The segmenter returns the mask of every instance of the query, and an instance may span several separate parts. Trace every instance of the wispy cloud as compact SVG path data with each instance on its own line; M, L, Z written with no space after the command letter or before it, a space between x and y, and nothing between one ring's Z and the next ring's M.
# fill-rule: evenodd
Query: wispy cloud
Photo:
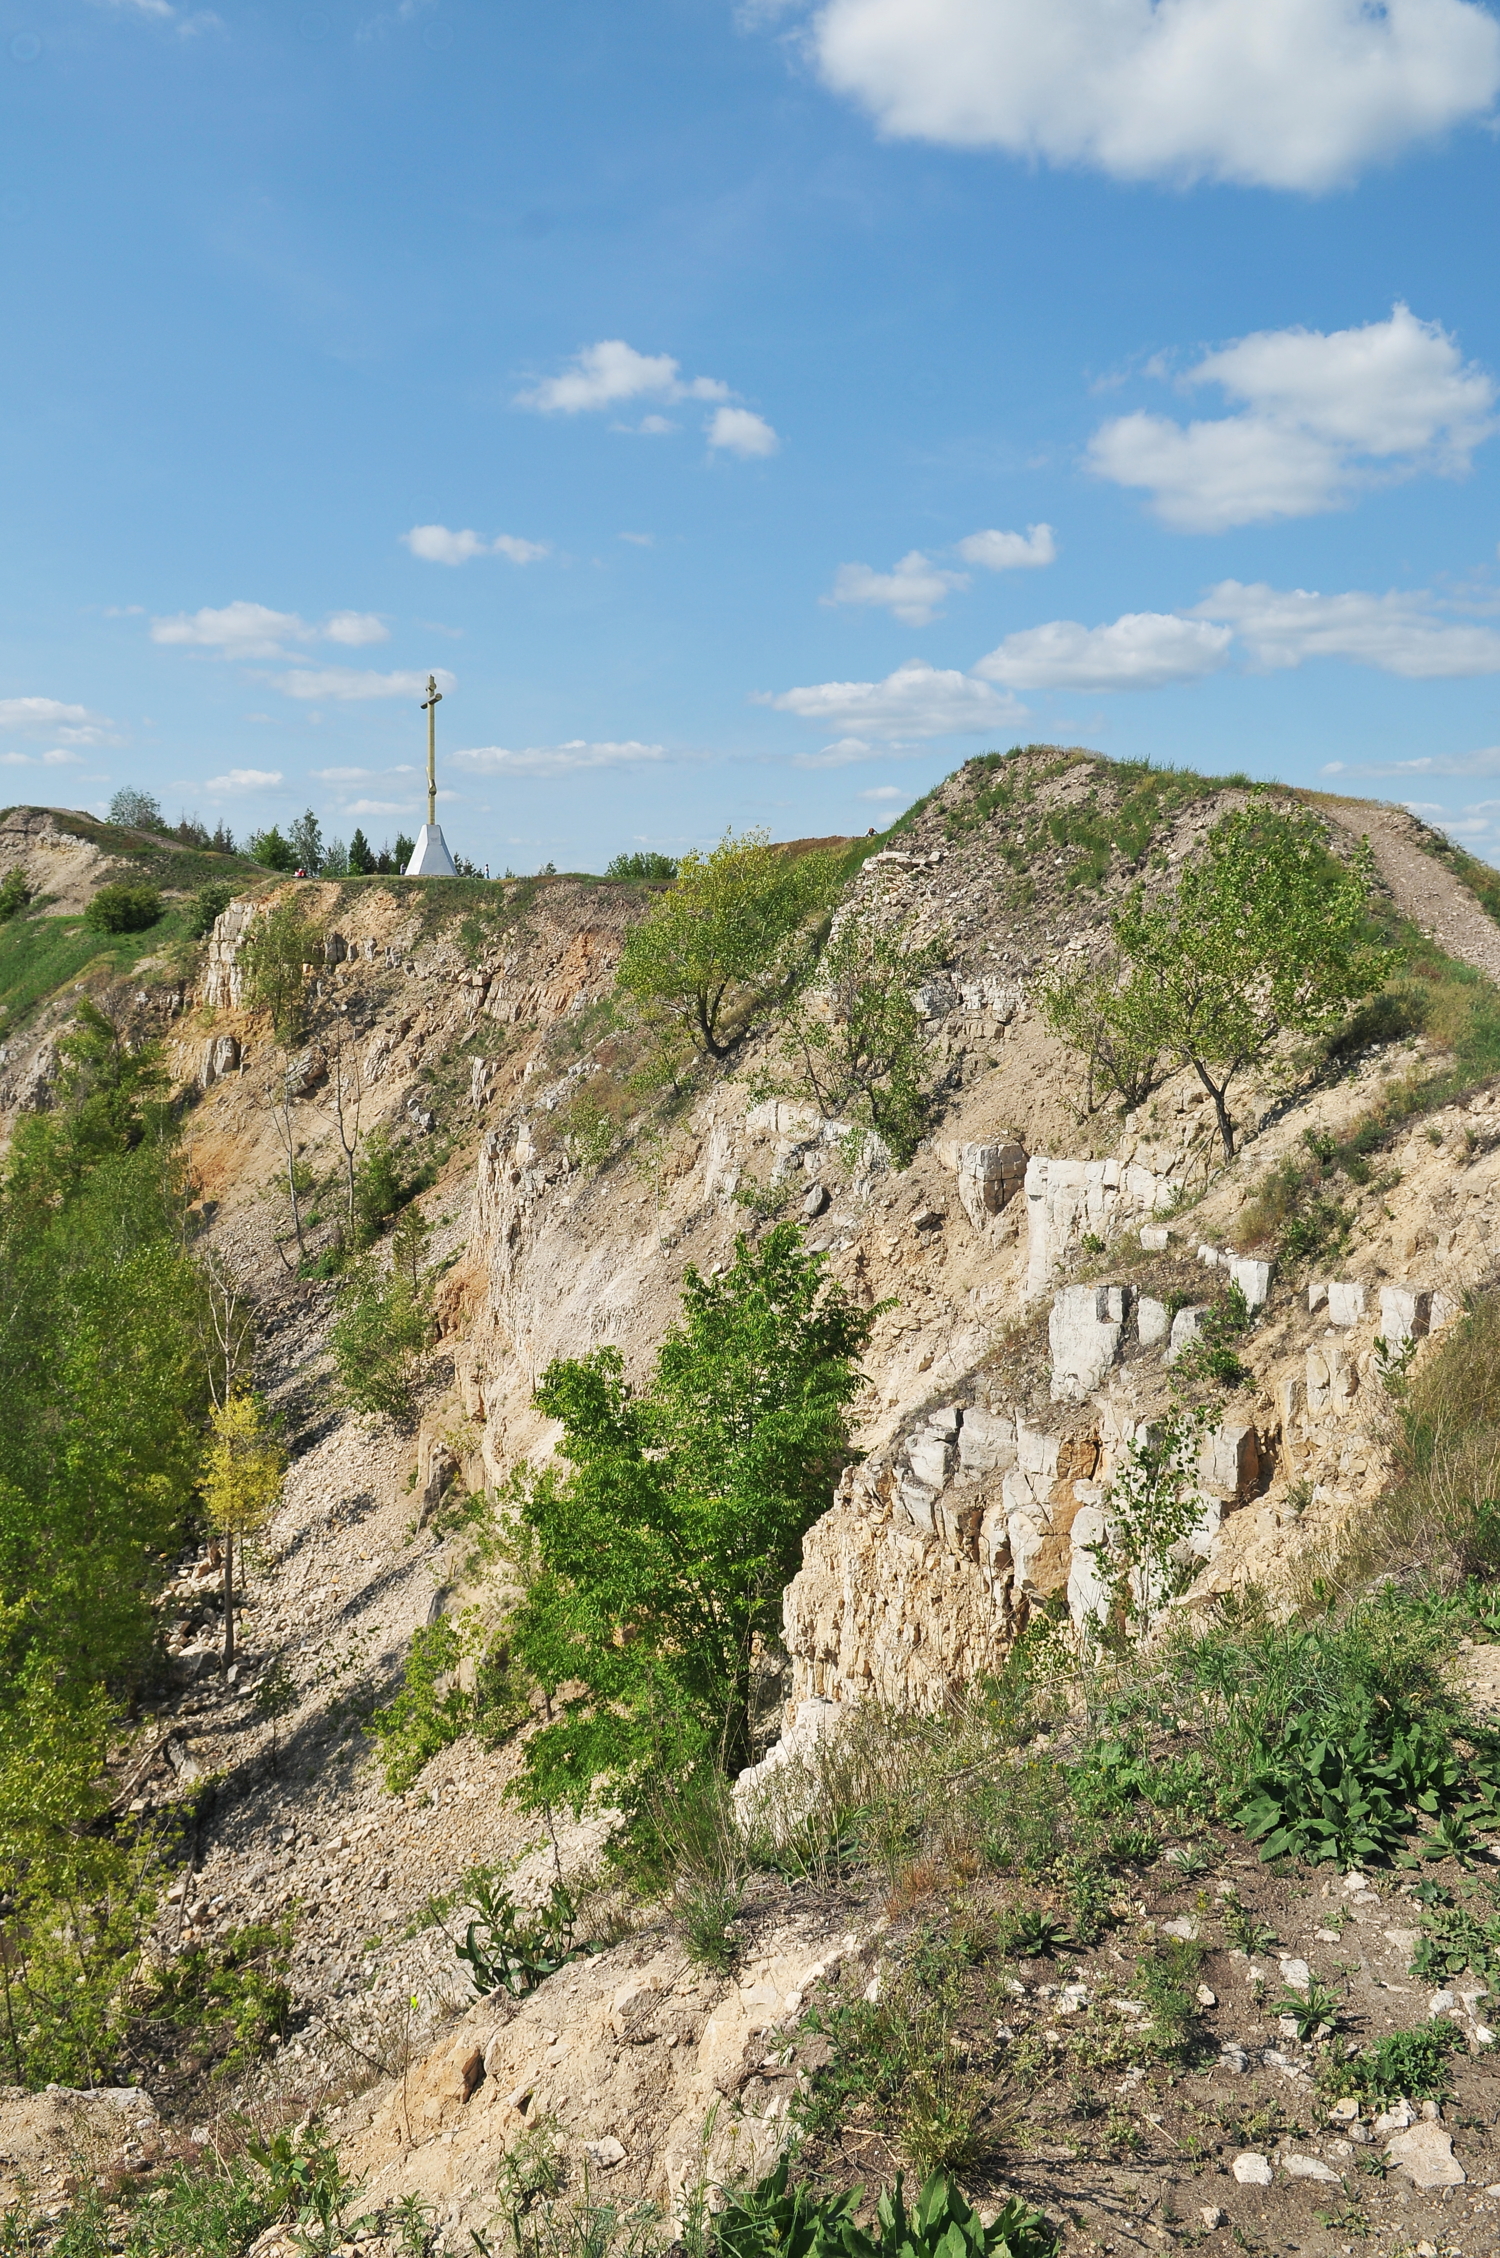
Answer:
M544 777L658 761L667 757L664 746L636 741L596 741L572 740L549 746L510 749L499 747L468 748L455 752L450 759L478 774Z
M39 696L0 698L0 730L56 736L66 745L93 745L109 741L110 721L82 705Z
M1411 679L1461 678L1500 673L1500 631L1471 621L1442 618L1438 599L1425 591L1321 593L1226 581L1211 590L1190 616L1230 623L1253 666L1268 669L1292 669L1313 658L1343 658Z
M281 771L267 771L251 768L231 768L224 775L208 779L202 789L222 795L263 792L280 787L285 779Z
M746 407L732 404L737 396L725 381L707 376L685 377L678 359L668 354L643 354L621 339L605 339L583 348L562 371L539 381L515 396L515 405L546 415L572 416L656 400L670 405L693 401L721 403L704 428L710 448L747 458L766 457L778 451L781 439L767 420ZM677 426L654 411L632 426L616 426L662 436Z
M274 678L275 686L288 696L304 701L356 702L409 696L419 700L427 693L427 671L398 670L386 673L337 667L297 669ZM445 669L433 669L440 691L446 692L454 686L456 677Z
M935 566L924 552L913 549L885 574L862 563L844 563L838 567L831 592L820 600L828 606L869 606L889 609L895 617L910 625L926 625L939 615L939 607L950 590L967 588L970 575Z

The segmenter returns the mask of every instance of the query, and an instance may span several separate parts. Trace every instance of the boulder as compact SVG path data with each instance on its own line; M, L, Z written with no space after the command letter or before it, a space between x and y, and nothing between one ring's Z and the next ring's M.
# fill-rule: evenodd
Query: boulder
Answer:
M1327 1291L1328 1318L1333 1325L1344 1328L1352 1327L1360 1322L1366 1311L1366 1288L1363 1282L1344 1282L1330 1281Z
M1137 1305L1137 1334L1142 1346L1156 1346L1168 1337L1170 1322L1166 1304L1149 1296L1140 1296Z
M1172 1321L1168 1346L1163 1360L1169 1364L1175 1363L1188 1347L1199 1339L1203 1319L1207 1315L1209 1305L1190 1305L1177 1311Z
M1024 1187L1028 1159L1023 1147L1015 1140L996 1143L964 1143L957 1148L957 1185L960 1201L969 1220L976 1229L984 1229Z
M1273 1267L1270 1262L1246 1257L1230 1259L1228 1268L1231 1281L1240 1288L1248 1308L1253 1312L1264 1304L1268 1296Z
M1424 2121L1396 2134L1389 2142L1385 2152L1388 2161L1408 2176L1418 2189L1428 2190L1466 2184L1467 2174L1453 2153L1451 2134L1436 2122Z
M1432 1290L1421 1287L1386 1285L1380 1291L1380 1333L1389 1348L1394 1349L1426 1336L1431 1329L1433 1300Z
M1055 1296L1049 1322L1049 1341L1052 1363L1051 1393L1054 1400L1083 1400L1097 1387L1117 1359L1130 1290L1120 1286L1077 1286L1063 1289Z

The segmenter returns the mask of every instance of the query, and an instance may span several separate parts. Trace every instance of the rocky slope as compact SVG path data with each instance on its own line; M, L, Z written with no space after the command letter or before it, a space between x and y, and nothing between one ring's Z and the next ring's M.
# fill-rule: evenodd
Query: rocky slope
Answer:
M1220 1392L1199 1456L1198 1598L1250 1580L1273 1588L1377 1494L1387 1467L1385 1368L1399 1343L1421 1344L1494 1272L1500 1109L1483 1086L1416 1118L1361 1184L1342 1186L1345 1250L1319 1271L1237 1251L1240 1220L1277 1165L1345 1136L1403 1078L1443 1063L1438 1037L1412 1033L1298 1078L1284 1059L1239 1096L1242 1150L1223 1167L1204 1094L1179 1074L1129 1121L1087 1111L1076 1065L1044 1030L1031 999L1038 972L1088 945L1125 887L1175 866L1244 794L1041 750L997 770L974 763L925 802L853 882L945 942L945 970L921 992L942 1117L908 1169L897 1171L797 1102L763 1096L768 1038L656 1118L621 1100L629 1044L606 1009L622 939L647 897L638 889L560 878L495 888L306 883L297 892L322 936L312 1031L293 1061L295 1143L317 1189L299 1275L271 1100L289 1065L244 1001L241 944L265 890L226 911L190 977L149 959L109 992L139 1030L164 1037L182 1089L207 1238L260 1306L263 1377L297 1439L283 1506L248 1592L233 1682L217 1672L211 1564L182 1562L165 1640L177 1686L144 1721L121 1794L136 1813L175 1803L193 1815L163 1947L210 1939L268 1910L292 1915L296 2030L258 2086L344 2109L350 2159L380 2184L438 2196L455 2227L480 2220L505 2143L544 2115L641 2190L675 2197L717 2094L721 2136L760 2158L778 2139L791 2027L810 1984L874 1964L884 1919L877 1904L770 1890L753 1911L732 1979L694 1970L659 1914L516 2009L465 2007L467 1976L444 1929L411 1925L473 1865L516 1866L532 1894L598 1856L597 1825L550 1844L503 1797L515 1756L463 1741L433 1760L407 1795L386 1795L362 1727L420 1624L468 1602L454 1545L430 1524L447 1484L494 1485L553 1441L530 1398L548 1360L606 1339L640 1372L675 1313L684 1266L710 1270L779 1202L866 1304L884 1300L857 1414L863 1458L809 1538L786 1604L788 1748L808 1747L851 1702L934 1708L997 1666L1033 1610L1060 1599L1081 1624L1101 1602L1092 1562L1119 1456L1170 1402L1168 1356L1188 1314L1232 1275L1256 1310L1244 1385ZM426 1159L442 1336L416 1433L371 1426L336 1409L324 1344L333 1288L305 1274L331 1230L341 1153L334 1067L357 1060L360 1132L384 1124L413 1162ZM1395 905L1488 972L1497 930L1396 811L1369 813ZM25 810L0 827L0 853L48 860L55 901L74 907L108 866ZM43 1103L64 993L9 1032L4 1104ZM160 2105L190 2121L205 2104L190 2075ZM279 1718L256 1696L280 1672L292 1686ZM602 1145L579 1093L609 1099Z

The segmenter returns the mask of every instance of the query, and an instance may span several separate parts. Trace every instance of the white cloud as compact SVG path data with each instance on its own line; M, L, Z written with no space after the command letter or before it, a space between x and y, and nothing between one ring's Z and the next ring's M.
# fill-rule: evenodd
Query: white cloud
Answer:
M887 785L864 789L856 795L860 799L875 802L907 801L917 796L915 788Z
M755 701L828 727L841 727L879 738L926 738L949 734L978 734L1019 717L1024 711L1011 699L997 696L987 685L955 669L936 669L920 660L908 661L880 682L830 682L793 688L783 693L756 693ZM826 752L844 759L862 758L869 749L861 744L859 753L832 746Z
M314 669L298 669L275 678L275 686L286 695L301 700L357 701L410 696L420 700L426 693L427 673L405 670L382 673L337 667ZM451 689L456 679L449 671L438 668L435 672L440 692Z
M1427 470L1453 476L1467 470L1472 450L1494 429L1495 383L1485 371L1463 362L1456 341L1436 323L1422 322L1398 302L1388 320L1326 334L1299 328L1254 334L1200 360L1183 381L1214 384L1245 406L1240 413L1183 424L1141 411L1105 423L1089 442L1088 464L1100 477L1149 492L1157 515L1175 530L1208 532L1328 510L1347 504L1360 490Z
M861 563L847 563L838 567L832 591L821 600L827 605L864 605L887 608L898 618L911 625L925 625L938 615L938 607L950 589L967 587L969 576L939 568L920 550L912 550L884 575Z
M206 791L224 794L269 790L281 785L284 781L282 771L263 771L251 768L231 768L225 775L209 779L203 787Z
M0 699L0 729L30 731L59 737L68 745L93 745L105 741L110 725L106 717L91 713L85 706L44 697L24 696ZM57 759L68 757L59 753Z
M865 107L886 134L1095 168L1124 179L1210 179L1316 192L1489 110L1500 84L1500 26L1472 0L1255 0L990 0L826 0L814 13L808 39L826 84Z
M1440 777L1468 778L1500 776L1500 746L1491 746L1463 754L1422 756L1405 761L1362 763L1330 762L1319 771L1322 775L1351 774L1367 776ZM1403 803L1420 809L1425 803Z
M367 780L374 772L361 767L330 767L311 772L316 780L331 783L347 783Z
M1167 614L1128 614L1107 625L1090 629L1075 621L1059 620L1011 635L975 666L974 673L1013 689L1062 689L1100 691L1159 688L1173 683L1197 680L1226 664L1233 638L1229 627Z
M1056 559L1057 549L1053 528L1044 522L1028 526L1025 534L989 529L974 533L957 543L959 555L968 563L995 571L1050 565Z
M356 816L400 816L408 813L419 804L415 799L402 802L386 801L362 798L349 803L343 812ZM448 795L439 794L440 798Z
M321 625L309 623L297 614L282 612L252 601L236 600L223 607L201 607L198 611L154 618L149 632L155 644L210 650L226 659L239 661L287 656L289 646L305 646L322 640L344 647L367 646L387 639L389 630L377 615L345 609L332 612Z
M767 457L779 451L780 439L772 426L761 416L743 407L720 406L707 427L708 442L711 448L728 450L745 458Z
M1191 615L1197 619L1229 622L1254 666L1270 669L1293 668L1312 658L1343 658L1411 679L1470 677L1500 672L1500 630L1468 621L1449 621L1435 615L1436 600L1424 591L1380 594L1352 591L1326 595L1304 590L1279 591L1264 583L1246 585L1229 579L1213 589Z
M676 422L658 413L651 413L644 416L638 425L633 427L618 423L612 427L618 430L635 429L639 434L656 436L669 434L681 428Z
M388 639L389 630L377 615L346 610L331 614L322 631L325 640L347 647L368 646Z
M715 378L682 379L679 362L670 355L643 355L619 339L600 341L581 350L567 369L516 396L516 404L545 413L577 414L640 398L728 400L730 387Z
M214 649L228 657L249 658L280 656L287 642L309 642L317 633L297 615L279 612L253 601L237 600L223 607L202 607L195 613L153 618L150 639L159 644Z
M622 531L618 537L622 541L640 547L651 547L655 545L655 536L649 533Z
M399 537L414 556L422 560L455 567L482 555L499 554L518 564L528 563L549 554L548 546L503 533L488 542L471 528L453 531L439 524L415 526Z
M664 746L636 741L595 741L573 740L550 746L511 750L494 746L461 750L450 756L479 774L545 777L660 760L666 757Z

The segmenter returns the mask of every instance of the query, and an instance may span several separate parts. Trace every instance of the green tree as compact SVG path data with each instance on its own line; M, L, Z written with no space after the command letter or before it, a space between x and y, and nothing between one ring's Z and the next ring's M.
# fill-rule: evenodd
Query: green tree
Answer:
M74 1170L95 1159L132 1150L150 1135L161 1139L168 1131L167 1077L162 1067L160 1044L132 1041L122 1023L82 996L70 1027L58 1045L60 1115L58 1125L58 1153L65 1151Z
M753 832L736 839L731 832L705 857L693 851L682 857L676 881L652 906L627 938L620 962L619 982L651 1015L679 1023L696 1049L715 1058L724 1058L767 1001L786 990L801 969L807 953L798 946L810 916L830 900L836 881L834 858L824 854L792 855L770 844L765 833Z
M928 1108L921 1022L911 991L944 959L946 936L918 943L910 920L896 924L874 915L845 912L838 917L816 968L797 993L788 1012L782 1049L796 1070L799 1089L827 1116L854 1118L876 1130L901 1165L908 1164L920 1138Z
M1145 983L1131 983L1131 968L1114 947L1099 958L1062 966L1042 983L1038 998L1047 1027L1084 1056L1088 1071L1085 1110L1095 1111L1097 1087L1116 1096L1127 1112L1140 1105L1160 1081L1163 1064L1163 1034Z
M235 1549L264 1530L280 1498L287 1456L273 1429L261 1398L247 1391L232 1390L210 1415L211 1439L204 1463L202 1490L205 1511L210 1524L219 1536L223 1562L224 1667L234 1663Z
M849 1452L848 1407L863 1383L857 1365L878 1313L858 1309L790 1225L772 1230L757 1250L740 1238L733 1267L720 1279L686 1271L682 1318L661 1346L650 1382L637 1391L613 1347L549 1366L535 1394L538 1408L564 1428L558 1452L571 1470L547 1469L533 1479L523 1510L540 1563L510 1628L513 1653L548 1692L552 1721L527 1743L527 1792L535 1802L584 1803L601 1776L619 1793L652 1772L708 1755L732 1772L750 1759L757 1645L778 1635L782 1591L799 1564L802 1534L827 1507Z
M246 1000L251 1009L268 1013L279 1041L296 1041L306 1025L306 971L319 944L316 932L304 915L295 891L286 891L252 926L242 947Z
M415 851L415 840L398 831L392 855L393 869L399 874L404 872Z
M20 868L13 868L0 885L0 923L8 922L25 908L31 897L31 891Z
M274 825L267 830L253 834L248 843L248 853L253 859L272 871L289 875L297 866L297 858L292 845L280 832L278 827Z
M356 827L348 846L348 866L352 875L372 875L376 868L376 858L360 827Z
M352 1267L344 1282L330 1340L344 1401L357 1410L404 1424L412 1417L417 1383L433 1334L430 1288L402 1261L384 1270L374 1254Z
M289 843L293 857L292 868L304 870L309 876L317 876L323 864L323 848L321 826L314 812L310 808L290 826Z
M234 898L235 890L231 882L216 879L200 886L193 895L189 913L189 929L193 939L207 938L218 918Z
M1258 795L1249 807L1223 818L1208 835L1202 854L1185 866L1174 888L1153 896L1138 886L1111 920L1113 936L1130 969L1110 995L1099 998L1107 1020L1140 1058L1151 1052L1192 1067L1213 1101L1225 1155L1235 1148L1227 1095L1234 1080L1282 1034L1312 1035L1325 1030L1382 983L1396 958L1371 937L1368 906L1370 863L1367 847L1347 866L1329 851L1323 826L1309 809L1279 810Z
M109 805L109 819L111 823L131 828L159 831L164 827L160 804L153 795L134 787L122 787L115 792Z
M83 923L92 930L104 934L129 933L146 930L160 919L163 911L163 899L158 889L148 884L116 883L101 888L89 902L83 914Z

